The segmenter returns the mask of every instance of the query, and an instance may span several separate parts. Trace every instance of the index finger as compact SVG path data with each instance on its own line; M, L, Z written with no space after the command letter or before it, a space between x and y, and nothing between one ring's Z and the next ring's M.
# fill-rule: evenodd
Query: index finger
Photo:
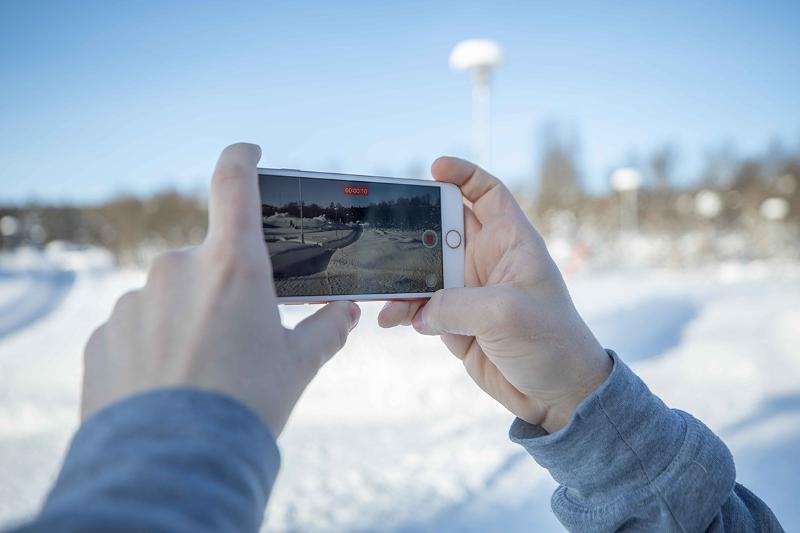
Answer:
M434 161L431 168L432 175L436 180L452 183L460 187L463 195L473 204L472 208L481 224L485 222L490 218L502 214L517 203L510 192L500 180L473 163L459 158L444 156Z
M257 173L257 164L261 155L261 150L256 144L238 143L226 147L221 154L213 175L209 203L209 238L218 241L231 241L252 243L264 241L261 231L260 198Z

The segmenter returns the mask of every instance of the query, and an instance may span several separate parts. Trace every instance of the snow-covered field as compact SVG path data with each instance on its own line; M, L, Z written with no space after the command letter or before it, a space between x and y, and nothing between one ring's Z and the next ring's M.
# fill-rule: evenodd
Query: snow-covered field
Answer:
M281 440L283 467L268 510L266 526L270 531L544 531L561 529L549 510L549 497L555 483L521 449L507 441L506 433L512 417L477 390L437 339L418 336L411 329L379 330L374 319L380 306L369 304L347 347L324 368L301 401ZM694 413L721 435L735 454L739 479L771 505L787 531L800 530L800 509L796 504L800 482L800 265L754 263L719 265L685 271L631 269L578 274L569 283L578 306L605 346L615 348L666 402ZM56 249L44 255L28 251L0 259L0 527L35 512L55 474L77 420L82 347L91 330L107 316L117 295L143 282L142 272L114 270L103 252ZM286 323L294 324L311 309L296 307L283 310Z

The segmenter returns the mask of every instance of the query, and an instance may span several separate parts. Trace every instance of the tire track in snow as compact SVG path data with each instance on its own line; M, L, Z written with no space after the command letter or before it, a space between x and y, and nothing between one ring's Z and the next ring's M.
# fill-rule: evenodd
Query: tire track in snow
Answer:
M53 312L63 302L75 283L76 275L74 271L58 270L52 270L30 271L18 273L0 273L0 283L25 283L28 288L8 301L0 302L0 341L7 337L28 327Z

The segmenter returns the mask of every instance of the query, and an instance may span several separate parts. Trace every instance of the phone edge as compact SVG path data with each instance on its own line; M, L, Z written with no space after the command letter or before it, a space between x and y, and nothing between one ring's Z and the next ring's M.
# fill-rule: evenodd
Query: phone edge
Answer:
M458 192L459 200L461 197L460 188L454 184L421 178L405 178L344 173L338 173L304 170L289 168L279 168L257 167L257 174L293 177L304 177L336 179L342 181L362 181L417 184L421 182L426 186L438 187L443 191L455 188ZM422 293L398 293L300 296L277 296L278 304L285 305L322 304L335 301L356 301L360 302L377 301L427 299L433 296L434 292ZM463 210L459 210L459 214L462 243L457 250L447 250L444 241L442 245L442 264L443 288L464 287L463 282L459 285L447 284L445 277L445 255L450 252L461 253L462 259L461 276L463 280L463 256L465 247L464 236ZM446 232L444 225L444 217L442 217L442 231L443 239ZM364 178L362 180L351 178Z

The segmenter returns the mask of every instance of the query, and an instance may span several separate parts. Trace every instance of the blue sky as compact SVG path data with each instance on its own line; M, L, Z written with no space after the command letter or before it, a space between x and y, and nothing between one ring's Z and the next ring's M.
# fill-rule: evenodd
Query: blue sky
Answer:
M595 192L604 188L609 170L668 141L680 148L682 177L693 175L705 150L731 141L742 154L762 150L773 138L800 145L800 2L615 2L611 3L465 2L79 2L3 1L0 12L0 203L33 199L77 202L94 201L122 192L145 193L171 185L186 189L204 189L220 148L241 139L262 144L264 166L401 175L427 171L428 163L439 154L470 155L470 95L468 75L451 71L446 61L453 45L466 37L491 37L501 42L507 55L494 80L494 140L492 170L514 185L532 184L537 162L537 135L545 121L556 119L578 133L581 143L580 163L587 183Z

